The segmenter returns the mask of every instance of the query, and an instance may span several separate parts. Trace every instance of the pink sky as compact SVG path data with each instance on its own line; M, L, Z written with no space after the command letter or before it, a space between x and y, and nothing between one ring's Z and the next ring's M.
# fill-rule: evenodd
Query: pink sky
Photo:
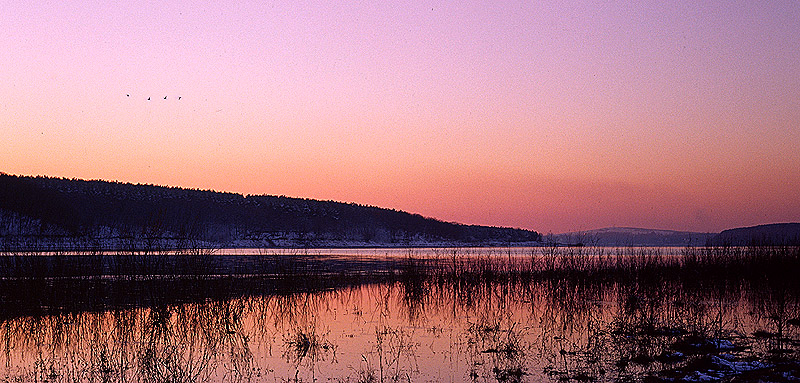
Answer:
M455 2L361 2L352 4L245 1L239 3L168 1L113 5L106 1L33 1L0 3L0 165L0 172L173 185L254 194L273 194L354 202L410 211L450 221L520 227L554 233L612 226L630 226L715 232L730 227L800 220L800 3L795 1L653 2Z

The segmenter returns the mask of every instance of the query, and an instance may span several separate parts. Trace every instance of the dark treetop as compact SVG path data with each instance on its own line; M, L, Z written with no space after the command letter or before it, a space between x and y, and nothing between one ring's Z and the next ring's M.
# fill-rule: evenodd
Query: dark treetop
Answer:
M350 243L361 245L422 245L430 243L459 245L494 244L512 244L541 240L541 234L530 230L451 223L391 209L340 202L263 195L249 196L233 193L93 180L16 176L0 173L0 238L13 238L37 236L45 238L85 237L100 238L101 245L110 238L131 237L187 238L223 246L324 246L334 243L340 245Z

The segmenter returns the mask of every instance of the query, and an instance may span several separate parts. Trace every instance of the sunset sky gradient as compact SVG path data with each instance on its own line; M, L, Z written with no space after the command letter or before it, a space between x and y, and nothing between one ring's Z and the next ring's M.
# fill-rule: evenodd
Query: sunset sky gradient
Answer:
M709 231L774 222L800 221L800 1L676 1L520 2L516 1L398 2L136 1L0 1L0 171L13 174L109 180L344 201L405 210L449 221L528 228L553 233L617 226Z

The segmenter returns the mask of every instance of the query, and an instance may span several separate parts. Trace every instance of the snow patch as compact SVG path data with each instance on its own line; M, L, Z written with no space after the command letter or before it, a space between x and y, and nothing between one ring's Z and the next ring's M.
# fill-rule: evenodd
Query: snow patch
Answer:
M711 361L714 365L723 370L733 371L738 372L743 372L755 370L765 368L771 367L771 365L763 362L755 361L750 362L742 361L735 361L729 360L716 356L711 356Z

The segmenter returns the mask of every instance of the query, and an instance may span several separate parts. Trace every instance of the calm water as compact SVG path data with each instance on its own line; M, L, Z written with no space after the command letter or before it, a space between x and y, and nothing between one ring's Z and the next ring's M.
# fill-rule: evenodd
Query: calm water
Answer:
M258 253L238 254L253 266L282 259L284 274L270 277L204 278L54 278L5 278L1 287L4 306L0 312L0 377L5 381L80 382L84 381L179 382L206 381L332 381L336 382L443 381L461 382L590 380L607 381L633 380L687 363L695 344L735 360L749 361L775 354L796 355L800 336L795 320L799 310L796 280L761 282L744 278L680 278L655 272L652 278L607 278L599 276L526 278L506 266L541 257L547 249L454 249L331 250L310 254L272 254L258 262ZM471 263L459 274L452 267L440 272L419 272L420 264L390 263L387 258L417 257L441 263L453 258L455 250L459 259L477 258L482 263ZM321 266L303 258L338 260L333 269L308 271ZM470 272L473 267L482 267L482 278ZM301 267L288 266L294 257L301 261ZM356 267L357 273L340 272Z

